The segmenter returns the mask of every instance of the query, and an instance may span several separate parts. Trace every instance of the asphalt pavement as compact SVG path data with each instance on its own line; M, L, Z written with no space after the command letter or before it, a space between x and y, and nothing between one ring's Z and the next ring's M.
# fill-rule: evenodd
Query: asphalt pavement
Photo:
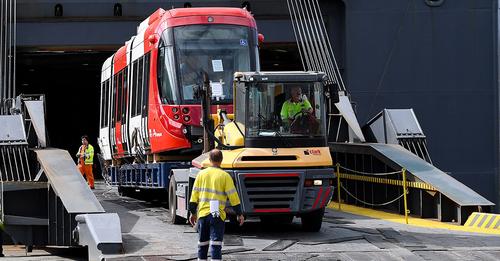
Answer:
M276 224L264 225L257 219L249 219L242 227L227 223L223 249L224 260L440 260L500 260L500 236L417 227L327 209L321 231L315 233L302 231L299 218L295 218L291 224L285 225ZM166 204L166 197L153 200L145 196L119 196L115 188L107 187L103 184L98 184L94 192L107 212L116 212L120 216L124 246L124 254L108 256L107 260L141 261L146 260L196 260L197 243L198 239L196 232L190 225L173 225L168 222L168 212ZM76 250L45 248L37 248L31 253L26 254L22 246L7 246L4 251L7 257L2 260L85 260L84 250Z

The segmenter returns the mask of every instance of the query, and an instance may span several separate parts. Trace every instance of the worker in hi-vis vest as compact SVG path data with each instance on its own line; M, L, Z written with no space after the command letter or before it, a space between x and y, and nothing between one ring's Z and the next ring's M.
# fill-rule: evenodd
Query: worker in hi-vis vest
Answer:
M239 198L231 176L220 168L223 157L222 153L219 149L215 149L209 152L209 157L212 167L207 168L199 172L195 180L189 204L189 210L191 214L190 222L194 227L197 222L199 235L198 250L198 260L207 260L209 244L211 247L211 260L222 260L222 246L226 214L225 212L226 204L228 200L237 215L240 226L244 224L244 217L242 214Z
M82 144L80 147L77 154L76 155L78 159L78 168L81 173L86 179L91 189L94 189L94 178L92 170L93 166L94 149L92 145L89 144L87 135L85 135L81 137L81 140Z
M302 94L302 89L298 86L292 86L290 90L291 97L283 103L280 115L283 121L287 123L291 123L300 113L307 113L309 114L313 112L312 107L306 96Z

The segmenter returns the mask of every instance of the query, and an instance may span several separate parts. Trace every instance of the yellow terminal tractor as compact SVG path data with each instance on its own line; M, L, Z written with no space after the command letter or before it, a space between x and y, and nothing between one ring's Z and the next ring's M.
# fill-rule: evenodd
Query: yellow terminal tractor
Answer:
M210 101L223 94L217 84L210 83L205 77L203 86L199 86L195 91L201 100L204 111L203 122L205 133L205 152L193 160L191 169L172 169L169 188L169 205L172 223L185 223L188 216L188 204L193 184L197 174L200 170L209 166L208 152L212 144L223 151L223 161L220 167L232 176L240 198L243 213L247 216L258 216L264 222L290 223L295 215L301 218L303 228L308 231L318 231L321 227L325 207L330 200L334 189L332 185L335 178L331 155L327 145L326 122L326 101L330 88L323 73L313 72L237 72L234 81L234 118L222 111L212 115L206 108L210 108Z

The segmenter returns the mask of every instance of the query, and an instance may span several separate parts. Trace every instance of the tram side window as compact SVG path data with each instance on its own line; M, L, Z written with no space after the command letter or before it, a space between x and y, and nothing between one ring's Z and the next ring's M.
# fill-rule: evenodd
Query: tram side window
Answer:
M111 109L111 103L113 99L112 92L111 79L108 80L108 85L107 108L107 112L106 119L107 125L108 127L110 123Z
M122 90L123 85L122 82L123 84L122 72L120 72L118 73L117 82L117 91L118 93L117 102L116 121L119 122L121 121L121 117L122 111L121 113L122 105L123 88Z
M113 86L112 101L113 99L112 108L112 114L111 112L112 118L112 120L113 126L116 121L117 103L117 79L118 79L117 75L114 75L113 78Z
M127 106L129 98L128 99L129 91L128 93L129 88L128 87L128 79L127 81L128 75L128 67L125 67L122 72L123 74L123 86L122 105L122 122L125 122L127 118L126 116L127 114Z
M143 86L143 68L144 70L143 63L143 57L140 57L138 61L138 70L137 75L138 73L137 82L137 93L136 97L137 101L136 115L139 115L141 111L142 107L142 96L143 90L142 92Z
M149 66L150 62L150 53L147 53L144 58L144 78L143 97L143 108L146 109L148 104L149 82L149 76L150 70Z
M107 119L109 123L111 123L111 119L110 118L112 114L112 104L114 97L112 89L112 82L110 78L108 85L109 90L108 103L108 114Z
M109 79L105 81L104 86L104 91L103 95L104 95L103 114L103 127L108 127L109 125L108 119L109 113L109 97L110 83Z
M101 84L101 92L100 109L100 122L99 124L100 128L103 128L103 124L104 120L103 116L104 114L104 106L105 88L105 84L103 81Z
M130 109L132 117L137 115L137 90L137 61L134 61L132 64L132 69L131 88L130 93L132 94L131 101L132 99L131 109Z
M108 91L108 80L107 80L102 83L102 87L101 94L102 95L101 100L101 128L103 128L107 126L107 118L106 120L107 113L107 109Z
M175 77L170 77L174 75L173 66L174 63L173 58L173 47L161 47L158 60L158 83L160 94L161 102L164 104L177 104L177 96L175 90L172 88L176 85L174 81Z

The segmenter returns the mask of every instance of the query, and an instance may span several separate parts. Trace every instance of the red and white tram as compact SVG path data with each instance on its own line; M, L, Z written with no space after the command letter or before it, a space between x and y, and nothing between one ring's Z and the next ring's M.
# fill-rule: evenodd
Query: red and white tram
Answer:
M160 8L140 24L135 35L113 55L105 61L102 68L101 87L100 132L98 142L105 160L117 159L155 154L160 155L179 154L194 154L201 152L203 129L200 122L201 114L200 102L193 96L193 86L202 83L202 73L207 73L217 95L212 102L214 113L219 107L232 114L232 80L234 71L259 71L258 48L258 38L255 20L249 12L244 9L234 8L181 8L166 11Z

